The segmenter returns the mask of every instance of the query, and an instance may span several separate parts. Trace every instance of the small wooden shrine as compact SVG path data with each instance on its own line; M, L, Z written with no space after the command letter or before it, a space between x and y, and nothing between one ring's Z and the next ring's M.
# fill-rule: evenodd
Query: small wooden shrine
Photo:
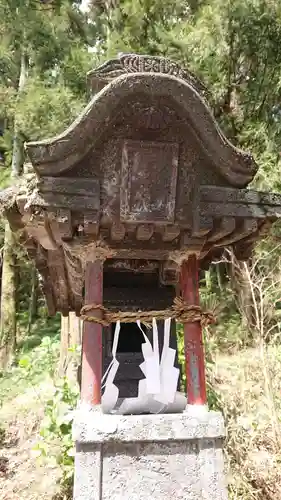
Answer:
M238 259L247 259L255 242L281 214L281 196L246 189L257 171L257 166L251 155L233 147L221 132L207 104L205 90L193 75L166 58L133 55L121 55L89 73L88 80L94 95L82 113L66 131L52 139L25 144L33 172L27 175L26 188L20 187L10 201L6 214L13 230L20 230L22 240L42 277L43 287L50 315L58 311L65 315L74 310L78 315L84 305L91 304L102 305L113 311L141 311L166 309L172 305L175 294L181 295L186 307L199 307L198 271L227 246L232 247ZM93 404L100 403L103 352L105 366L110 360L112 329L99 323L85 321L83 339L82 374L82 399ZM184 322L188 403L206 403L201 323L199 318ZM133 367L123 375L123 381L140 377L134 371L141 355L137 338L126 332L130 325L125 327L120 351ZM103 309L94 310L96 317L102 318Z

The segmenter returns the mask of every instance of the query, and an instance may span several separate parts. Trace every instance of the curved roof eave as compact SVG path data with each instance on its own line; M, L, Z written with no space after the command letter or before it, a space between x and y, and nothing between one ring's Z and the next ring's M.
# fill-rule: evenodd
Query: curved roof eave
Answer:
M202 148L214 166L231 185L238 187L246 187L253 178L258 167L251 155L242 151L231 144L223 134L206 103L192 85L177 77L164 74L140 73L122 75L116 78L98 93L92 99L75 121L62 133L53 138L41 141L26 143L26 149L33 165L39 175L60 175L71 168L85 156L89 150L93 148L110 123L118 104L126 97L139 93L155 96L167 96L181 107L193 129Z

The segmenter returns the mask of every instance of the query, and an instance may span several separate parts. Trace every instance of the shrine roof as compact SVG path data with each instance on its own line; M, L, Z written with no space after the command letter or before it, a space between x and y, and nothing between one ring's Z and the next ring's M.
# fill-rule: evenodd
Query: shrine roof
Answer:
M251 154L242 151L231 144L219 127L206 101L204 88L194 76L186 70L181 70L175 63L163 58L154 58L147 56L125 55L116 60L110 61L94 71L90 72L89 77L91 81L100 80L102 89L92 99L75 121L62 133L53 138L41 141L30 142L26 144L26 150L36 171L40 175L60 175L71 169L85 157L89 151L96 146L121 107L122 108L129 98L142 94L144 99L151 97L158 98L165 98L182 111L182 115L186 121L190 123L194 133L211 164L228 180L229 184L238 187L244 187L253 179L258 167Z

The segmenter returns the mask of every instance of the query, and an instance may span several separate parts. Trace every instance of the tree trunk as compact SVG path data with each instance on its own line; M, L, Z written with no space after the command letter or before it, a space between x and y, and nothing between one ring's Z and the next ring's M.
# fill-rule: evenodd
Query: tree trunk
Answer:
M28 333L30 333L32 324L33 324L37 316L38 300L38 280L37 271L35 267L36 266L32 266L31 277L32 282L31 287L31 295L29 305L28 327Z
M222 264L219 264L219 263L215 265L216 274L217 278L217 283L220 291L222 292L224 289L223 277L223 273Z
M17 244L16 239L11 230L8 224L5 225L5 238L3 258L2 275L1 304L0 345L0 368L5 369L11 363L12 357L16 344L16 294L17 272L16 258L17 252ZM19 177L22 171L24 160L23 142L15 116L14 125L14 133L11 172L11 178L12 184ZM22 50L21 59L21 64L18 88L18 97L23 89L25 84L27 73L27 64L25 52Z
M11 171L11 179L14 180L20 176L22 172L24 161L24 147L23 142L17 120L15 116L14 125L13 150L12 158ZM21 64L19 80L18 89L18 97L19 97L24 88L26 81L28 68L26 55L23 49L21 56Z
M247 331L249 332L250 336L249 341L256 326L255 316L254 313L253 298L249 281L245 273L244 267L244 263L237 261L233 254L230 265L231 287L235 294L237 306L241 314L242 320L242 324Z
M9 366L12 360L12 356L16 345L16 266L16 257L14 252L15 244L15 238L8 223L5 228L5 239L3 256L1 296L1 313L0 348L0 368L3 370Z
M74 312L70 312L68 317L61 317L61 344L59 366L59 376L67 376L68 379L72 381L77 379L77 369L80 362L79 355L78 351L81 345L82 333L82 323L80 319Z
M66 374L68 357L69 337L69 316L62 316L61 314L61 327L60 348L59 370L59 375L61 376L65 376Z
M212 288L212 284L211 269L209 269L205 271L205 279L206 289L210 292Z

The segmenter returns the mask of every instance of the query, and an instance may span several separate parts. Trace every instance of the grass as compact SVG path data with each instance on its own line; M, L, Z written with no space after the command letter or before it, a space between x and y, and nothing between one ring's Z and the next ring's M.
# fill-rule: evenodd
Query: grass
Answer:
M18 344L18 351L14 361L14 366L8 371L2 374L0 381L0 498L12 500L50 500L58 494L60 490L59 482L61 474L59 467L53 463L46 463L36 458L34 450L40 439L40 427L45 415L45 409L47 401L52 399L55 391L53 376L58 362L60 349L59 334L59 323L57 318L46 321L42 318L37 321L29 335L22 343ZM5 463L5 468L1 467Z
M21 394L28 388L39 385L42 381L46 380L47 363L45 358L44 360L45 352L45 346L39 346L33 349L29 356L31 364L31 368L27 371L24 366L16 365L0 377L0 408L4 404ZM50 354L53 358L53 360L58 360L59 354L59 342L57 338L51 342L50 350ZM22 355L20 362L25 360L27 358Z
M46 379L46 376L49 372L57 363L59 356L60 341L59 340L59 317L50 319L39 318L37 322L34 324L30 334L18 342L18 348L13 366L8 370L4 372L0 372L0 407L20 394L24 393L25 390L36 386Z
M281 346L270 346L266 352L267 375L270 379L270 391L268 391L262 363L260 349L245 349L234 355L228 356L217 355L215 365L216 390L220 393L227 426L227 440L225 449L230 495L230 500L276 500L281 499L281 474L280 470L281 454L280 441L281 395Z

